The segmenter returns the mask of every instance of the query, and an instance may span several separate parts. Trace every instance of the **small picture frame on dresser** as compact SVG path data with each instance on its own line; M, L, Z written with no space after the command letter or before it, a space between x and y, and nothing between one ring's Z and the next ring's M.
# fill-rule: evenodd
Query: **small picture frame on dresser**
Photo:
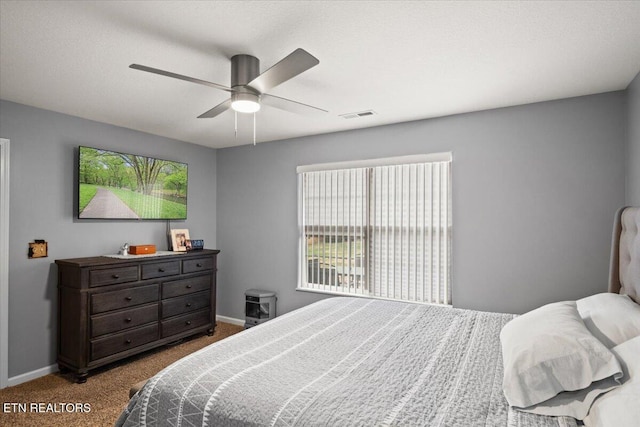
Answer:
M187 252L187 242L190 241L189 230L187 229L171 229L171 235L172 247L174 252Z

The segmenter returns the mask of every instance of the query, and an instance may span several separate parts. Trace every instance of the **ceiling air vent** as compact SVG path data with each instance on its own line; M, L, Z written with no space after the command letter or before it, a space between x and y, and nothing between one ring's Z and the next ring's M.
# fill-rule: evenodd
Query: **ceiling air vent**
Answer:
M340 117L347 119L359 118L364 117L371 116L377 114L372 110L368 110L366 111L351 113L341 114Z

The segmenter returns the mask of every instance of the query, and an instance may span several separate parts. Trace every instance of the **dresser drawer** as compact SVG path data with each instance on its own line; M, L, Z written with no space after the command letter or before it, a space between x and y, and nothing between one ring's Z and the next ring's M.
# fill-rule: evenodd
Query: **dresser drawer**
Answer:
M137 281L138 279L138 266L131 266L127 267L104 269L89 270L89 286L93 287L116 284Z
M205 257L203 258L199 258L187 260L183 260L183 273L189 273L201 271L209 270L213 269L214 263L213 258L209 257Z
M117 312L95 316L91 318L91 336L92 338L130 328L152 322L158 320L158 303L155 304Z
M180 297L167 299L162 301L162 318L165 319L169 317L205 308L210 306L210 291L205 291L203 292L199 292Z
M170 320L162 321L162 338L188 331L190 330L210 323L211 314L210 310L203 310L175 318Z
M211 275L205 275L187 279L171 281L172 282L166 282L162 284L162 299L169 298L210 289L211 285Z
M95 360L133 348L153 341L158 339L158 323L152 325L146 326L117 334L109 337L91 341L91 359Z
M112 310L120 309L152 302L156 302L158 298L159 285L154 284L144 286L134 287L117 291L106 292L91 295L91 314L95 314Z
M180 273L180 261L167 261L167 262L147 264L142 264L142 279L148 279L171 276L176 275Z

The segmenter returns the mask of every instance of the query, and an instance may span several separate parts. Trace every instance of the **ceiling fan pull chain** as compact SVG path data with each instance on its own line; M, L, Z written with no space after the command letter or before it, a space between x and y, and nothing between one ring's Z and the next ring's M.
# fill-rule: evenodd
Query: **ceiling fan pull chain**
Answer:
M253 144L255 147L256 143L256 114L254 111L253 116Z
M237 141L237 111L234 111L234 132L235 138Z

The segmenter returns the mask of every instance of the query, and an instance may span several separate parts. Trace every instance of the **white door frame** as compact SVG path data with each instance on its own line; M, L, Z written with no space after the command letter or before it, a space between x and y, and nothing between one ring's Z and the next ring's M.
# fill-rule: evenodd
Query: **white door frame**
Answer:
M8 310L9 306L8 302L9 286L9 221L9 169L10 157L9 148L10 140L0 138L0 389L7 387L8 383Z

